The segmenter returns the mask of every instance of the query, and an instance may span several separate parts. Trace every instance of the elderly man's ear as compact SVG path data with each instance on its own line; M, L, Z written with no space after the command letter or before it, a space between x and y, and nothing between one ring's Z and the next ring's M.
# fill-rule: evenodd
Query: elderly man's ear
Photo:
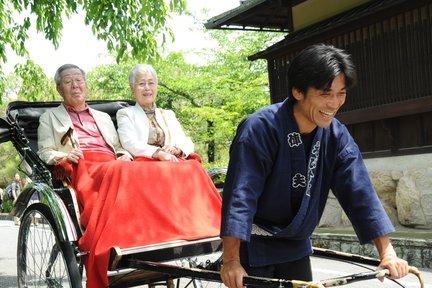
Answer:
M60 85L56 85L56 89L59 94L63 97L63 91Z

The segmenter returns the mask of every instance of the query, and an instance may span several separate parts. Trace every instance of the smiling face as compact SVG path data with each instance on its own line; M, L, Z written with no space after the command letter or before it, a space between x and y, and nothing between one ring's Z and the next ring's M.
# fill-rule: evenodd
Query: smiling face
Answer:
M85 78L80 69L75 68L71 68L65 70L60 73L61 81L59 85L57 85L57 90L63 98L66 105L71 106L76 110L80 110L84 109L87 96L86 93L86 83Z
M293 89L292 94L297 101L294 105L294 116L301 133L309 133L317 127L326 128L331 124L332 120L341 106L345 103L346 95L346 89L345 78L343 74L339 74L334 79L328 90L318 89L311 87L308 88L305 94L294 88Z
M157 93L157 81L150 72L138 72L135 77L134 84L130 86L138 104L143 107L151 107L156 99Z

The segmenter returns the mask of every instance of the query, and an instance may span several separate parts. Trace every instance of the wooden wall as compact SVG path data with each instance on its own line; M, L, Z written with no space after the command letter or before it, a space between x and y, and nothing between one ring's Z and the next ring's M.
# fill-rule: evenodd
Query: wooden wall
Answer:
M308 45L321 42L345 49L351 54L358 71L358 85L349 91L346 102L337 117L346 124L359 145L365 157L388 156L432 152L432 1L420 1L408 1L396 7L374 13L368 13L364 19L353 13L352 17L358 17L356 21L340 25L312 37L295 40L300 36L293 35L291 39L287 36L287 43L285 47L276 51L268 60L269 76L272 102L279 102L287 97L287 72L290 60L302 49Z

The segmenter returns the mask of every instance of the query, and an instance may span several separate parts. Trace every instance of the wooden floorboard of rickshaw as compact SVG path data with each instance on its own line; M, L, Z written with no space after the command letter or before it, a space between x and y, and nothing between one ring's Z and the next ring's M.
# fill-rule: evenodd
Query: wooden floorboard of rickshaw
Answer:
M123 249L114 246L111 251L109 266L109 270L113 271L120 269L129 268L128 264L131 259L137 259L149 261L162 262L175 260L181 258L210 254L221 251L222 247L222 240L218 237L214 237L191 241L182 240L143 246Z
M152 283L168 280L170 278L166 275L161 273L151 271L130 269L124 269L126 270L118 271L108 272L109 287L115 288L116 287L132 287Z

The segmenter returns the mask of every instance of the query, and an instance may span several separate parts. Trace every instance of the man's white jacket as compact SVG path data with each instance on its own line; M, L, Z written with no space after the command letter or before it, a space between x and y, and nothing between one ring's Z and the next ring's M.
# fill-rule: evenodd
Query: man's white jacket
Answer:
M70 128L73 128L72 120L63 104L54 108L53 108L42 114L39 120L38 135L38 151L37 153L41 159L43 161L49 165L53 165L66 156L73 149L72 142L79 147L79 142L76 133L73 131L71 135L72 139L67 141L64 146L61 143L61 139ZM121 154L131 155L124 149L123 149L120 143L117 132L110 116L106 113L90 108L89 108L103 138L117 156Z

